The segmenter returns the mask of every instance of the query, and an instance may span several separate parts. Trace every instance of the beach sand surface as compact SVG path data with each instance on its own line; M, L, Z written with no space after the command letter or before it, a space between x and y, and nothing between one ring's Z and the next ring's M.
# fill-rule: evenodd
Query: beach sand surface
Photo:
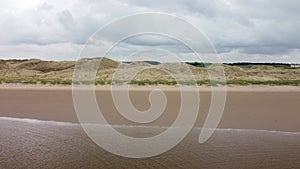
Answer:
M252 129L277 131L300 132L300 125L299 121L300 115L300 87L281 86L277 87L256 87L250 86L248 87L228 87L226 102L222 119L218 127L221 128L244 129ZM5 117L25 118L49 121L74 122L79 122L74 108L71 87L58 87L54 86L46 87L26 87L20 86L0 87L0 116ZM180 93L176 87L157 87L143 87L132 88L130 92L130 98L134 107L142 112L150 108L149 97L151 90L159 88L163 90L168 101L164 113L157 119L150 123L142 125L153 126L170 126L178 116L180 105L181 104ZM96 89L96 95L100 111L111 125L137 125L120 115L115 106L111 95L111 91L109 87L105 87ZM211 92L209 87L199 88L200 100L200 106L198 116L194 127L202 127L210 108L211 102ZM196 92L192 87L191 89L185 92Z
M72 91L70 87L42 86L0 86L0 168L109 168L246 168L300 168L300 106L299 102L300 96L299 87L228 87L226 104L223 116L218 128L211 138L202 145L197 142L210 105L211 93L209 88L202 88L196 91L200 93L200 107L198 116L194 127L184 140L171 150L157 156L140 159L134 159L121 157L108 152L93 142L87 135L80 126L73 106ZM177 117L180 104L180 94L177 89L170 87L161 87L168 99L165 111L161 117L150 123L141 126L126 119L119 114L113 103L109 88L105 87L96 89L96 94L99 106L107 121L115 127L119 132L132 137L148 137L156 135L166 130ZM149 108L148 95L154 87L138 88L131 89L130 94L133 105L140 110L145 110ZM109 137L108 131L105 126L98 132L105 137ZM112 140L111 146L122 144L119 140ZM194 88L185 92L195 92ZM146 146L144 151L150 148Z

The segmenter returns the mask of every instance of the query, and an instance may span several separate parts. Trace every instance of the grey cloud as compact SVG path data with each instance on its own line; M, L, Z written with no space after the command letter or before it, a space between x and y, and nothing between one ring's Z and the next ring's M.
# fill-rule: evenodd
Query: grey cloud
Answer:
M241 50L250 53L264 54L267 53L271 54L279 52L283 53L291 49L300 48L299 34L298 31L300 28L299 22L300 14L299 5L300 7L300 2L296 0L287 1L281 0L276 1L266 0L243 1L231 0L225 1L221 0L203 1L178 1L170 3L169 1L149 1L128 0L127 3L151 8L157 10L179 14L178 11L182 12L188 17L200 18L201 20L205 20L205 22L199 20L199 26L217 46L226 46L217 50L221 52L238 49L242 45ZM205 26L208 22L210 26Z
M292 58L300 55L299 52L292 52L300 50L300 34L298 33L300 29L300 1L296 0L254 0L250 1L230 0L197 0L193 1L187 0L174 1L158 0L143 0L145 1L131 0L93 1L87 1L79 0L75 2L71 0L61 1L55 0L40 2L24 9L17 6L22 2L18 0L0 1L0 46L8 53L4 46L19 45L40 45L42 46L53 45L58 48L61 43L79 46L83 45L90 36L101 27L106 24L121 17L132 14L142 12L163 12L173 14L184 18L200 29L213 43L220 54L225 55L234 51L238 51L241 56L247 55L248 57L272 55L272 58L293 53ZM150 47L162 47L171 51L184 54L190 52L172 41L161 38L138 37L127 40L117 53L122 56L122 51L127 54L130 48L135 47L139 48L147 46ZM125 32L133 29L129 23L126 27L121 27L112 34L109 33L106 40L112 40L116 37L117 31ZM140 24L147 24L146 20ZM33 47L36 51L37 46ZM21 51L25 48L19 48Z
M128 43L132 45L143 46L171 46L179 44L173 39L168 38L161 35L141 35L139 36L135 36L128 39L124 41L124 43Z
M74 23L73 17L69 10L64 10L64 11L57 13L56 14L57 18L60 23L61 24L65 26L66 28L71 29Z

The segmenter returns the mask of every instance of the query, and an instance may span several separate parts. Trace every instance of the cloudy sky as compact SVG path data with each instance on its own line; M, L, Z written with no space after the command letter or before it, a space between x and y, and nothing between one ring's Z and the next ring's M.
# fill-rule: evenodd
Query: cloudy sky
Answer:
M2 0L0 3L0 59L15 58L39 58L49 60L75 60L84 45L91 35L100 28L122 17L139 13L148 12L157 12L170 14L182 18L196 27L210 40L215 47L222 61L227 62L247 61L256 62L283 62L300 63L300 0L252 0L248 1L232 0L183 0L177 1L155 0L113 0L107 1L85 0ZM164 45L163 49L185 57L188 61L187 51L164 37L150 37L144 36L131 39L120 45L113 54L115 59L131 54L138 45L139 49L149 47L158 49ZM108 43L101 43L97 47L101 48L101 45L111 45ZM151 50L153 55L160 53L155 50ZM151 53L145 53L141 52L141 55L151 55ZM122 27L118 31L125 31Z

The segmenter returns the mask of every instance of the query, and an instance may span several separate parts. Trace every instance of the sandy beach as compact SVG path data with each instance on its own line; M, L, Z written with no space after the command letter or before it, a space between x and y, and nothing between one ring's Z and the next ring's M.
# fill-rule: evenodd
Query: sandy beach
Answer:
M45 86L1 85L0 90L0 147L0 160L1 168L300 168L300 141L300 123L298 122L300 106L298 102L300 97L300 87L282 86L278 87L264 86L228 87L226 106L222 119L215 134L204 144L198 144L199 134L209 108L211 95L209 87L203 87L199 89L201 100L199 113L194 128L182 142L174 148L167 152L153 157L142 159L130 159L114 155L97 146L85 133L79 124L73 105L71 86ZM175 119L178 113L178 106L180 102L178 90L173 87L159 86L165 93L168 100L164 114L158 119L142 127L137 125L121 116L113 105L109 86L95 89L98 103L106 119L119 131L133 137L148 137L164 131ZM158 86L142 88L136 87L131 89L130 96L133 104L137 109L142 110L149 108L148 96L150 91ZM106 136L106 128L103 126L102 135ZM111 145L119 143L116 139ZM193 92L196 90L192 89L186 92Z
M299 113L300 107L299 103L300 95L300 88L293 86L245 86L243 87L228 87L226 103L222 119L218 128L245 129L252 129L277 131L300 132ZM0 116L5 117L36 119L50 121L70 122L77 123L78 121L73 104L71 86L46 86L2 85L0 88ZM148 97L151 90L159 88L164 91L168 100L165 111L160 118L146 125L151 126L170 126L177 117L180 104L180 94L177 87L163 86L151 86L147 87L135 87L130 90L130 98L134 106L141 111L149 108L149 104ZM109 123L113 125L136 125L120 115L116 109L113 102L109 85L96 88L96 93L98 104L102 112ZM200 107L197 120L194 127L202 127L207 115L209 109L211 98L210 87L199 87L200 99ZM192 88L189 92L195 92Z

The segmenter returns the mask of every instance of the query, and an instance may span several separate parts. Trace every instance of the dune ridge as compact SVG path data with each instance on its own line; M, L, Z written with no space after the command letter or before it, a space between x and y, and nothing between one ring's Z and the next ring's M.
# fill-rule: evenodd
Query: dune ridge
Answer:
M100 57L98 58L88 58L79 60L77 64L96 61L101 63L98 70L96 80L96 84L100 85L111 84L116 70L121 70L122 74L118 78L118 83L124 83L128 77L127 76L133 71L144 69L135 76L131 82L132 84L145 85L155 85L159 84L168 85L175 85L178 83L168 72L176 71L175 73L180 77L184 77L187 74L186 67L192 72L198 85L223 85L225 82L210 82L207 70L203 65L196 65L184 63L153 63L149 61L123 62L116 61L105 57ZM72 84L72 79L76 61L45 61L38 59L30 59L20 60L12 59L10 60L0 60L0 83L14 83L37 84L59 84L68 85ZM223 66L226 76L227 84L238 85L300 85L300 68L294 68L286 66L266 65L239 66L226 64L208 64L208 68L221 69ZM192 85L196 83L185 81L183 79L182 84L187 85Z

